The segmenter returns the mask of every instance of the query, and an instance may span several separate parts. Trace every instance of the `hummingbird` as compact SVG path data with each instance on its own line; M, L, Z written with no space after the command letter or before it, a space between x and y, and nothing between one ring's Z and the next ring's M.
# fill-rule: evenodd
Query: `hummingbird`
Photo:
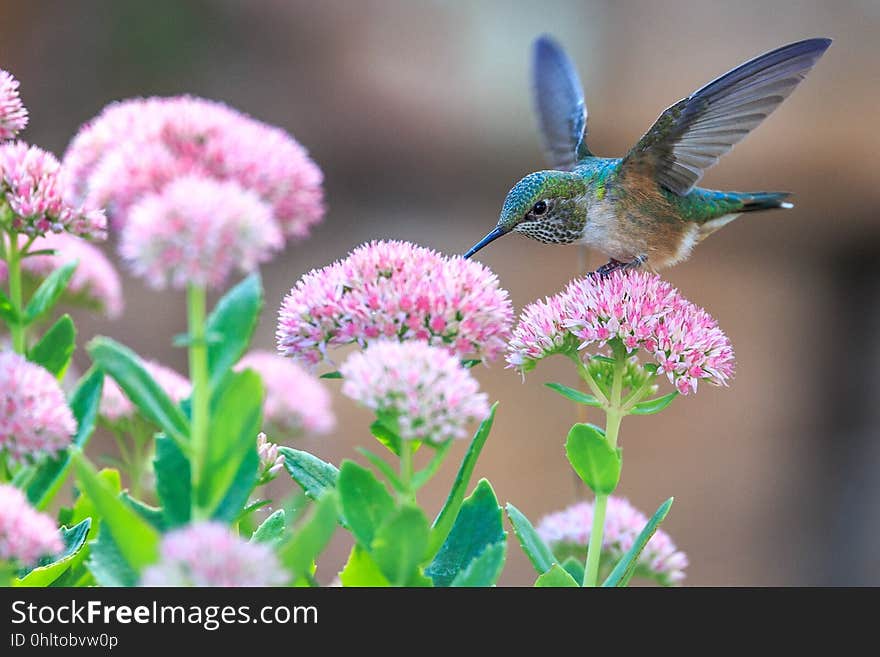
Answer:
M645 266L655 270L685 261L696 244L741 214L755 211L792 208L788 192L727 192L696 187L704 172L760 123L793 91L832 43L828 38L813 38L786 45L741 64L663 111L650 129L623 158L596 157L587 146L587 112L583 91L575 66L560 45L546 34L534 41L532 63L532 91L545 153L552 168L528 174L513 186L503 204L497 225L464 255L466 259L501 236L514 232L548 244L580 244L599 250L611 259L595 273L606 275L615 270Z

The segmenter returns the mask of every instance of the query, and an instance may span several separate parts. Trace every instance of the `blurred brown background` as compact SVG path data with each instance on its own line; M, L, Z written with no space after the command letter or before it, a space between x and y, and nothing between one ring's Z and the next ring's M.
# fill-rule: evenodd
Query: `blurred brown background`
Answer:
M688 585L775 585L880 584L880 406L875 378L880 361L880 278L876 273L880 250L880 141L875 123L880 105L880 4L875 0L604 2L287 1L0 1L0 65L19 77L32 122L23 138L61 154L77 127L112 100L137 95L191 93L221 100L292 131L325 171L329 214L310 240L294 246L264 269L268 303L258 335L258 345L272 349L276 307L300 274L343 255L368 238L404 238L448 252L462 252L493 225L507 189L523 174L544 167L530 104L528 73L530 40L543 31L557 35L578 63L590 111L590 148L601 155L622 155L665 107L731 67L761 52L808 36L831 36L836 43L793 97L706 176L703 185L728 189L779 189L795 191L796 210L744 217L699 247L691 261L665 273L692 300L708 309L730 336L737 353L737 377L728 390L705 387L658 416L626 419L621 432L626 461L620 491L648 514L670 494L677 500L665 527L690 557ZM561 446L576 411L540 384L547 380L576 383L566 362L550 360L523 382L500 364L476 372L492 398L501 400L498 419L477 474L491 479L501 500L514 502L534 520L572 501L574 485ZM80 313L77 320L85 336L104 332L185 372L184 353L171 347L171 337L185 328L182 296L158 295L128 277L126 315L115 324ZM539 296L556 292L574 275L576 250L508 237L480 254L510 291L517 309ZM306 442L306 448L337 462L368 441L367 414L337 395L338 429L335 436ZM536 575L513 543L504 584L530 584ZM456 469L452 458L421 498L432 511L438 508ZM348 548L338 536L320 574L326 581L342 561Z

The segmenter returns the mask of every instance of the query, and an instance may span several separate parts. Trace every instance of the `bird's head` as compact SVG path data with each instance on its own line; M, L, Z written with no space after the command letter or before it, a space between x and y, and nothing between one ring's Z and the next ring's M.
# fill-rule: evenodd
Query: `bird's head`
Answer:
M530 173L514 185L505 199L496 227L466 253L463 257L468 258L497 238L511 232L521 233L544 243L567 244L576 241L580 236L585 220L585 212L580 212L576 199L585 195L585 186L581 177L569 172L550 170Z

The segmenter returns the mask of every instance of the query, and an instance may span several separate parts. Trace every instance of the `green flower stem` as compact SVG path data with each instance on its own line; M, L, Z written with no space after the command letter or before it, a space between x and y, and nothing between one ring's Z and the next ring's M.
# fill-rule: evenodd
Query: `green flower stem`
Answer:
M415 493L412 486L413 470L413 447L410 440L400 440L400 481L403 488L401 495L401 502L415 502Z
M24 354L26 350L26 334L22 316L23 310L21 264L22 251L18 248L17 235L10 232L7 253L7 262L9 285L9 297L16 315L16 320L11 323L10 328L13 350L20 354Z
M204 286L189 284L187 291L187 299L189 342L189 366L192 389L192 410L190 443L192 450L192 475L193 489L198 491L207 458L207 449L209 413L209 380L205 323L206 319L206 290ZM202 517L202 510L198 508L198 495L193 495L193 518Z
M606 409L606 419L605 436L612 448L617 448L620 424L625 414L622 404L622 393L626 354L621 345L612 343L615 362L613 371L611 392ZM593 519L583 582L584 587L593 587L597 586L608 494L597 494L595 498Z

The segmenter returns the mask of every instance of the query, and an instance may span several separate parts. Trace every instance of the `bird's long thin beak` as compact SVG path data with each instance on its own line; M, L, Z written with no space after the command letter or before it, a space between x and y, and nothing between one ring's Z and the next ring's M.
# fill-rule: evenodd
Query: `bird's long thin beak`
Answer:
M500 227L496 227L464 254L465 259L469 258L484 247L493 241L509 232L504 230Z

